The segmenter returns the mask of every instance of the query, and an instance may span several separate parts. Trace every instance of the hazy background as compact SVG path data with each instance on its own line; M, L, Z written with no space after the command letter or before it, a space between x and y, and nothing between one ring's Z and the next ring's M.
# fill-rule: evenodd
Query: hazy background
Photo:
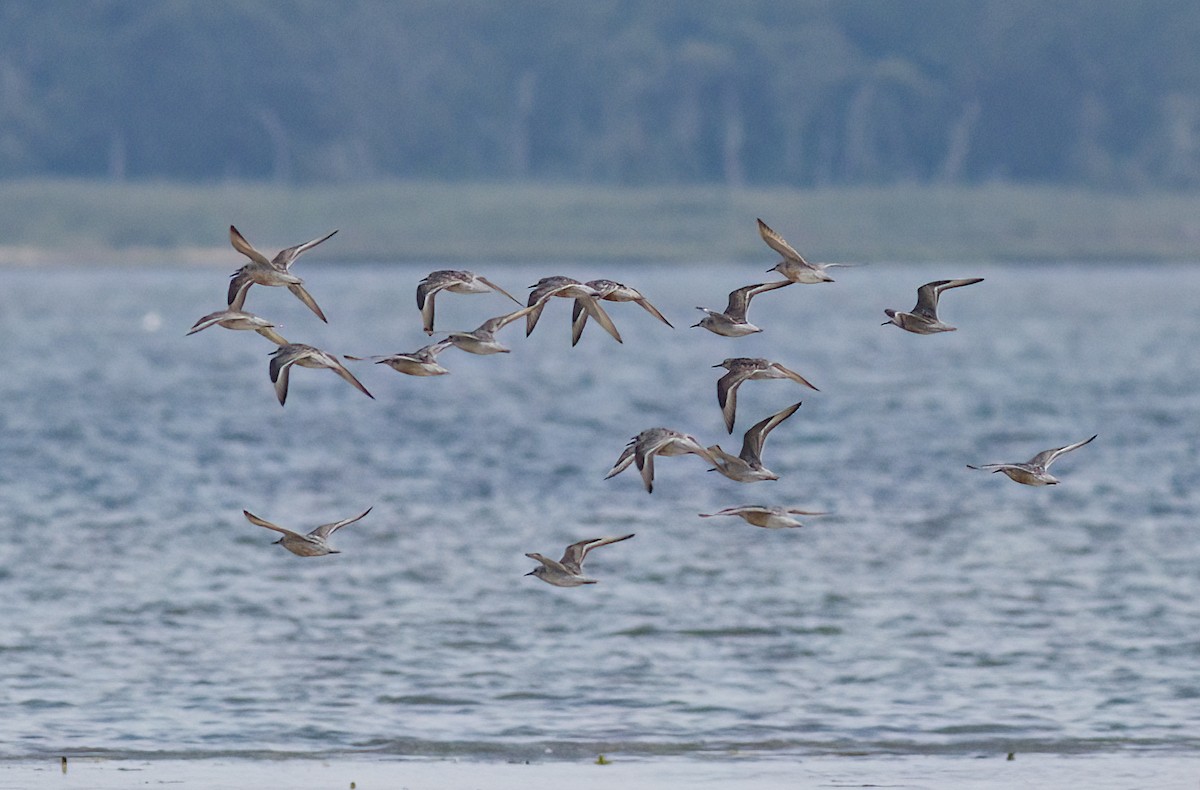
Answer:
M642 205L602 228L573 237L577 217L553 214L565 202L582 202L579 215L592 213L591 195L616 206L654 189L649 200L718 233L697 248L740 257L757 244L752 217L776 204L775 223L795 237L799 194L816 195L838 215L882 216L881 227L839 226L833 218L804 224L805 235L832 253L928 255L918 243L949 204L975 212L957 219L967 226L999 216L1010 223L984 239L944 239L951 253L999 256L1033 235L1070 236L1081 218L1055 214L1068 195L1104 196L1076 214L1110 213L1060 248L1045 244L1006 255L1194 257L1200 235L1200 4L1186 0L907 2L703 0L682 3L612 0L570 4L540 1L173 2L4 0L0 8L0 246L175 248L220 245L227 216L270 202L286 217L254 216L262 233L310 235L364 216L361 209L339 218L335 204L377 205L385 216L329 247L329 255L437 257L439 237L446 257L479 255L497 235L472 229L492 220L501 236L520 216L551 211L504 254L545 256L536 234L578 247L572 255L672 257ZM1110 228L1143 200L1160 223L1140 238ZM436 225L428 243L403 228L414 189ZM289 194L327 221L301 229ZM476 193L479 185L522 187L491 205ZM868 232L896 236L898 243L863 249ZM732 228L749 229L748 240L721 244ZM157 215L175 204L195 223ZM323 188L346 190L329 206ZM450 183L459 189L426 193L430 185ZM528 185L559 189L548 197ZM268 192L237 193L246 184ZM902 237L915 220L912 244Z

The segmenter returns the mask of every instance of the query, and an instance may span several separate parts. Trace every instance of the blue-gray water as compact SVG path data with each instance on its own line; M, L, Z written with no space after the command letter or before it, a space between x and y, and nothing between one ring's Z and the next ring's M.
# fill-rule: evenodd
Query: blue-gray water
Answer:
M518 323L500 332L513 354L484 357L444 352L451 375L421 380L365 363L350 363L378 400L369 400L328 371L295 369L287 408L277 404L266 372L270 343L254 334L215 328L184 338L193 320L223 304L226 269L0 270L0 530L0 688L0 741L5 757L87 752L197 756L372 752L519 759L594 753L1061 752L1200 747L1200 325L1195 308L1200 269L1180 267L879 265L838 271L836 284L784 288L755 299L750 315L766 332L733 340L688 327L736 286L767 278L761 266L473 266L516 294L543 274L614 278L641 288L677 326L672 331L632 304L608 307L627 341L621 346L591 324L578 348L569 348L569 301L552 302L530 339ZM355 355L413 350L425 342L412 291L429 267L301 264L297 268L331 321L324 326L284 289L254 288L247 308L281 323L289 339ZM764 456L781 481L742 485L716 476L695 456L660 460L655 494L646 495L635 470L603 480L628 438L648 426L674 427L736 451L745 427L798 399L804 406L772 434ZM803 373L821 392L783 381L750 382L742 388L735 436L725 436L714 388L725 356L767 356ZM638 537L589 556L595 586L561 590L527 577L530 550L556 556L569 541L632 530ZM960 331L921 337L884 325L883 307L910 309L922 281L977 274L986 282L945 294L941 314ZM371 507L371 515L334 536L339 556L295 558L242 516L242 509L304 531ZM1063 485L1036 490L964 465L1025 458L1098 432L1100 438L1054 465ZM769 531L696 513L755 501L831 511L799 530ZM514 306L500 295L439 295L438 327L467 328Z

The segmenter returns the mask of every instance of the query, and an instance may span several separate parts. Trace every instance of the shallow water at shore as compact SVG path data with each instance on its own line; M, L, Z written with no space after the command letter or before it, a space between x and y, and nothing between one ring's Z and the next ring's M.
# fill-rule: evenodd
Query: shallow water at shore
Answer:
M195 756L377 755L509 760L722 755L1101 753L1117 750L1194 750L1200 745L1199 616L1200 330L1193 303L1200 272L1183 267L875 266L838 271L836 284L785 288L754 300L750 315L764 333L732 340L691 328L700 304L722 308L727 291L765 275L741 266L539 268L474 266L515 294L544 274L615 278L640 288L678 327L671 331L633 305L611 305L623 346L594 326L570 349L567 301L550 305L531 338L516 324L500 334L514 353L484 358L445 352L451 375L422 381L360 362L353 368L377 398L372 402L327 371L295 370L287 407L277 405L267 374L269 343L251 333L214 329L184 338L193 321L221 304L225 270L0 270L0 334L9 353L0 391L1 588L10 607L0 639L0 743L7 758L77 754ZM411 350L425 343L411 292L430 267L301 265L297 266L331 321L324 326L285 290L255 288L247 308L280 322L287 338L354 355ZM764 456L782 480L745 486L710 475L697 457L662 459L651 496L633 471L602 479L632 434L662 424L736 451L748 425L798 399L804 406L772 435ZM751 382L742 389L734 437L723 432L712 365L738 355L769 357L802 372L821 392L782 382ZM556 556L569 541L627 531L638 536L588 557L597 586L560 590L526 577L529 550ZM880 325L883 307L910 308L921 281L983 275L986 282L945 295L941 312L960 331L923 338ZM303 560L269 544L275 536L244 521L241 509L305 531L371 507L371 516L335 535L341 555ZM1096 433L1101 437L1055 464L1062 486L1033 490L964 465L1016 459ZM751 501L829 511L800 530L773 532L695 514ZM501 296L441 296L438 327L468 328L513 306Z
M1014 787L1055 789L1086 786L1090 790L1132 790L1149 787L1172 790L1194 787L1200 774L1200 757L1176 755L1106 755L1082 756L1020 755L1011 760L1000 758L882 756L845 758L681 760L620 760L606 764L549 762L526 764L439 760L373 760L369 759L303 760L174 759L136 760L77 759L69 762L66 773L54 762L0 762L0 790L38 790L45 787L86 787L90 790L124 789L133 784L159 784L207 790L245 790L264 787L286 787L292 790L399 787L421 790L470 787L480 790L524 790L532 786L567 785L577 790L654 790L665 787L784 790L800 787L882 787L924 790L1009 790Z

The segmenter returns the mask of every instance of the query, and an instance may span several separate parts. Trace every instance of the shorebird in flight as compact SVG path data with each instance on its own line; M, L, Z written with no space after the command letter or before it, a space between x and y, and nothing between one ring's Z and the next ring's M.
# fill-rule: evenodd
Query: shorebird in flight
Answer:
M288 341L275 330L276 325L258 316L230 306L227 309L209 314L199 319L185 335L190 335L215 325L234 330L252 330L278 345L286 345Z
M384 364L401 373L414 376L435 376L448 374L450 371L437 362L437 355L454 344L448 339L444 339L437 342L423 347L412 353L402 353L364 357L345 355L346 359L356 361L373 361L377 364Z
M729 455L717 445L712 446L707 449L715 458L716 471L728 478L740 482L753 482L779 479L778 475L766 468L762 463L761 456L765 442L769 433L782 422L792 415L802 404L798 402L759 422L745 432L741 451L738 456Z
M1098 435L1094 435L1088 439L1069 445L1040 452L1028 461L1021 463L998 463L975 466L968 464L968 468L1003 473L1016 482L1032 486L1057 485L1060 481L1048 472L1050 465L1062 455L1077 449L1093 441Z
M674 327L649 300L635 289L612 280L602 279L585 282L584 285L595 290L598 299L615 302L635 302L652 315L669 327ZM577 344L589 317L585 302L576 298L572 314L572 345Z
M583 540L568 546L560 560L556 561L538 553L526 553L527 557L539 561L541 564L525 576L534 576L552 585L563 587L574 587L598 582L583 575L582 565L589 551L598 547L625 540L634 537L634 532L626 535Z
M743 382L749 380L790 379L815 391L820 391L799 374L778 363L761 358L741 358L726 358L722 363L712 366L726 368L729 372L721 377L717 383L717 396L728 432L732 435L736 416L737 390Z
M925 283L918 290L918 300L912 311L908 313L887 309L883 310L890 320L881 325L894 324L907 331L919 334L930 334L956 330L956 328L941 321L937 314L939 298L943 291L982 282L984 278L969 278L967 279L942 280Z
M307 534L298 533L279 526L260 518L245 510L243 512L247 520L256 525L282 533L282 537L273 544L279 544L294 554L301 556L321 556L340 552L329 545L328 538L339 529L365 517L373 508L369 508L358 516L332 523L322 525Z
M814 511L807 511L799 509L782 507L769 507L758 505L745 505L726 508L711 514L701 513L700 517L736 516L742 518L751 525L768 529L799 528L805 526L799 521L791 516L798 515L808 515L813 516L826 515L826 512Z
M688 454L695 454L716 465L717 460L695 437L678 431L664 428L652 428L641 432L630 440L616 463L604 479L608 479L622 472L635 462L642 476L647 493L653 492L654 460L655 455L668 456L678 456Z
M431 336L434 332L434 316L435 312L434 299L438 292L444 290L455 293L472 294L494 291L504 295L520 306L520 301L506 291L486 278L469 271L461 270L440 270L429 273L418 285L416 291L417 306L421 312L424 331Z
M267 286L285 286L323 321L328 322L320 308L303 286L303 280L290 272L291 265L300 255L325 241L339 231L335 230L325 236L279 251L273 259L269 259L250 244L235 227L230 225L230 238L232 246L239 252L249 258L250 262L233 274L229 286L227 302L232 308L240 310L245 300L248 289L255 284Z
M747 321L747 313L750 301L755 295L793 284L790 280L748 285L730 292L727 306L724 312L717 312L705 307L696 307L707 315L692 327L703 327L716 334L729 337L737 337L760 332L763 330Z
M508 353L512 350L498 342L495 337L495 333L510 323L529 314L532 308L526 307L511 313L491 318L487 320L476 329L470 332L463 332L459 331L449 332L446 340L463 351L479 355L486 355L498 353Z
M576 307L585 310L590 317L595 319L617 342L623 342L619 332L608 315L599 304L600 292L590 286L565 276L552 276L541 279L533 285L527 301L526 336L530 335L535 327L548 300L553 297L576 299ZM582 332L582 324L577 331L573 322L573 341L578 341L578 333Z
M279 347L271 354L272 358L269 365L269 373L281 406L285 404L288 392L289 372L293 365L309 368L327 368L332 370L364 394L373 399L374 397L351 372L344 367L333 355L312 346L303 344L288 344Z
M758 230L762 238L770 248L782 256L783 260L767 271L777 272L793 283L808 284L827 282L834 282L833 278L827 273L826 268L854 265L842 263L811 263L806 260L780 235L760 219L757 219Z

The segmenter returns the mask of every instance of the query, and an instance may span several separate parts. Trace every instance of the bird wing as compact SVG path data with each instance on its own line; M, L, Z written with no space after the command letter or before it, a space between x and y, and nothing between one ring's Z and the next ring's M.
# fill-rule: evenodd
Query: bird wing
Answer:
M540 308L540 304L531 307L527 307L499 316L491 318L484 322L476 331L484 331L492 333L520 318L528 315L532 315L534 310Z
M773 367L788 378L815 391L820 391L806 379L796 372L789 369L778 363L771 363Z
M734 290L729 293L725 315L735 321L744 321L748 307L752 292L764 285L763 283L759 283L742 287Z
M243 509L244 516L253 524L290 536L301 538L300 534L288 529L281 527L263 519Z
M489 280L481 276L477 276L478 280L492 289L504 295L520 306L521 302L505 290Z
M185 335L190 335L212 326L229 316L229 310L225 310L209 314L199 319Z
M373 508L372 506L357 516L332 523L319 526L308 534L322 538L326 538L341 528L360 520L370 513Z
M952 281L946 280L940 280L927 283L918 288L918 297L917 302L912 312L926 317L935 318L941 287Z
M326 364L341 377L361 392L374 400L374 397L356 377L343 365L335 358L331 355L324 355Z
M617 461L604 479L608 479L622 472L629 467L634 460L635 452L635 441L631 441L623 450Z
M240 233L235 226L231 225L229 230L231 243L235 250L247 257L253 262L264 265L270 265L270 261L260 252L249 243Z
M1002 471L1005 469L1024 469L1028 471L1024 465L1011 463L992 463L976 465L966 464L967 468L978 470L996 472Z
M637 467L641 473L644 485L649 494L653 492L654 463L654 458L657 451L662 445L656 443L648 452L640 448L636 450L634 456Z
M1081 447L1093 441L1099 435L1095 435L1085 440L1065 446L1044 451L1037 454L1034 458L1029 461L1029 465L1040 465L1044 469L1049 467L1058 457Z
M288 289L308 307L323 322L328 323L327 319L315 301L302 285L298 284L288 285Z
M526 553L525 556L538 561L550 569L569 575L579 575L576 572L566 567L561 562L557 561L535 552L536 553Z
M758 229L761 237L769 247L787 259L808 265L801 255L780 235L760 219L757 219Z
M279 346L287 345L289 342L270 325L257 327L255 331L272 342Z
M722 412L728 432L732 435L736 417L737 391L741 383L746 380L748 374L744 371L735 370L727 373L720 378L717 383L717 392L718 402Z
M248 291L253 281L244 267L233 274L230 281L227 296L227 303L230 309L242 311Z
M423 328L426 334L433 334L435 308L434 299L436 293L450 284L444 280L431 281L430 277L418 283L416 294L417 302L423 321Z
M318 245L327 240L338 232L336 229L323 237L314 239L292 247L286 248L278 252L271 262L271 265L286 270L291 266L295 259L308 250Z
M918 301L912 312L927 317L936 319L936 311L941 293L946 290L965 286L981 282L984 278L968 278L964 279L944 280L930 282L918 288Z
M732 507L728 507L711 514L706 514L702 513L697 515L703 517L732 516L738 516L751 509L763 509L761 508L755 508L755 506L736 506Z
M600 306L599 301L596 297L587 297L581 300L577 299L575 304L583 303L583 309L603 327L617 342L622 343L623 341L618 331L607 312ZM582 332L582 324L579 331Z
M670 321L666 319L660 311L644 297L637 297L634 301L652 315L669 327L674 328Z
M634 537L636 533L631 533L626 535L605 537L580 541L567 547L560 562L568 568L572 568L577 575L582 572L582 564L588 552L598 547L625 540Z
M761 454L768 434L777 426L793 414L800 407L801 401L790 406L754 425L745 433L742 450L739 457L748 463L756 461L761 462Z

